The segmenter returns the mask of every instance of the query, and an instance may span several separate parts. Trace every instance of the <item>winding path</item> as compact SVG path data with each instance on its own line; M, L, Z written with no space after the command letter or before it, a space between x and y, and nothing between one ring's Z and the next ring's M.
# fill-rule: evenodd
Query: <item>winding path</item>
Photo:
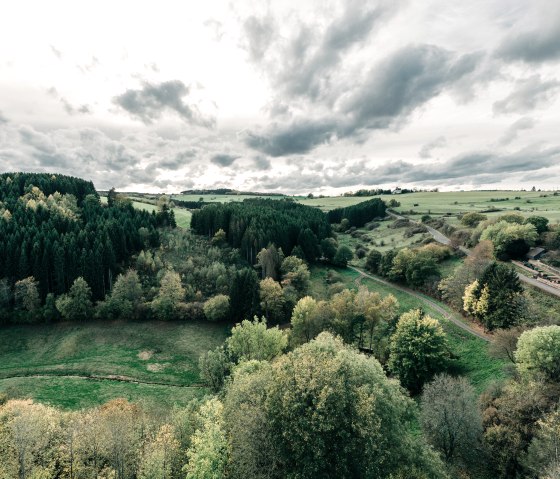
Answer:
M432 308L448 320L465 331L487 342L490 342L489 336L471 327L460 320L454 315L450 313L435 301L426 297L411 289L392 283L380 278L369 274L358 268L348 265L349 268L359 273L362 277L366 277L374 281L413 296Z
M65 374L64 375L44 373L45 374L34 374L24 375L18 374L12 375L8 375L0 377L0 381L7 379L32 378L56 378L77 379L97 381L110 381L132 383L136 384L151 385L171 387L181 388L190 389L188 388L197 389L205 387L199 384L186 385L162 382L142 380L127 376L115 375L91 375L93 376Z

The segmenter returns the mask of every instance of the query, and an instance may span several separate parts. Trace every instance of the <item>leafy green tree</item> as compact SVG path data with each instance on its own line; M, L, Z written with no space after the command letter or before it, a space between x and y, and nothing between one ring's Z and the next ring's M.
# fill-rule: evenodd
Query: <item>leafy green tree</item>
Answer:
M118 276L115 282L109 298L107 302L114 315L119 318L130 319L138 319L144 302L142 286L138 274L135 270L128 270L127 272Z
M244 320L232 329L232 334L226 341L228 352L239 361L248 360L270 360L279 355L284 351L287 346L287 336L285 332L281 330L276 326L272 328L267 328L267 323L265 318L259 320L256 316L253 321Z
M560 382L560 326L554 325L550 326L538 327L533 329L523 332L519 338L515 355L518 371L523 376L532 379L542 378L548 381L556 382Z
M163 275L160 282L160 287L158 293L151 304L152 309L157 318L161 320L170 320L178 318L185 296L185 290L182 285L180 275L176 272L172 270L167 270Z
M206 318L211 321L221 321L227 319L230 309L230 303L229 296L221 294L219 294L211 298L210 298L205 302L203 307Z
M180 444L175 435L173 427L168 424L164 424L159 429L155 437L147 443L140 461L138 479L169 479L179 476L182 452L180 449Z
M283 261L281 265L282 283L285 286L290 286L294 288L300 297L302 297L308 292L310 285L310 273L307 266L303 260L294 256L288 256Z
M525 220L525 223L530 224L531 224L535 227L537 234L541 234L547 231L548 231L548 229L549 219L545 217L541 216L531 216Z
M201 378L211 389L215 393L219 392L222 388L226 379L229 375L233 366L228 353L222 345L213 350L210 350L200 357L199 362L199 367L201 374Z
M560 405L537 422L538 428L536 434L529 448L527 462L530 468L534 474L540 474L539 477L555 479L559 477L560 471Z
M486 215L476 212L469 212L461 216L461 223L469 227L475 227L481 222L486 220L487 219Z
M423 384L428 381L436 374L445 370L449 354L445 334L439 322L429 316L424 316L420 310L414 310L403 314L398 321L395 333L391 338L390 351L388 366L390 371L399 378L403 386L415 393L419 392Z
M56 299L56 307L60 313L63 319L71 321L83 321L91 318L93 305L91 299L91 290L88 284L82 277L78 277L74 282L68 293L61 296Z
M455 463L459 460L466 462L472 461L477 450L480 446L482 434L482 420L478 405L477 397L473 388L465 378L455 378L445 374L435 376L433 380L424 387L421 399L421 422L423 430L428 440L447 462Z
M526 254L537 238L537 231L534 225L529 223L525 224L520 224L516 222L511 222L503 220L487 227L482 233L480 237L483 240L491 240L494 246L496 257L501 260L505 260L521 258Z
M365 269L373 274L379 274L379 272L383 256L383 254L377 250L373 249L369 251L369 252L366 258Z
M223 424L223 405L216 397L208 401L201 407L199 412L201 427L194 432L191 447L187 450L188 463L183 469L186 474L186 479L219 479L226 478L226 467L228 459L228 451L227 440Z
M245 363L235 373L225 396L226 426L231 446L231 477L279 478L322 478L423 477L436 478L445 477L441 463L419 437L412 434L413 402L405 396L396 382L388 379L376 359L367 357L348 347L328 333L322 333L316 338L270 364L253 362Z
M272 277L268 277L260 282L259 293L261 303L260 303L262 310L263 310L268 321L272 321L276 322L282 320L285 299L281 285L275 281Z
M291 342L298 345L309 341L322 331L321 325L316 322L316 317L315 313L317 309L317 301L313 298L309 296L305 296L298 301L293 310L291 318L291 325L292 327L290 337Z
M39 314L41 303L39 293L39 283L32 277L28 277L14 283L14 297L16 308L20 309L26 312L27 318L24 319L33 321L37 319Z
M333 259L333 263L338 266L343 267L347 267L349 261L353 260L353 255L352 251L349 247L345 245L339 246Z
M212 245L214 245L220 247L226 244L227 242L227 236L225 232L221 227L214 235L212 239Z

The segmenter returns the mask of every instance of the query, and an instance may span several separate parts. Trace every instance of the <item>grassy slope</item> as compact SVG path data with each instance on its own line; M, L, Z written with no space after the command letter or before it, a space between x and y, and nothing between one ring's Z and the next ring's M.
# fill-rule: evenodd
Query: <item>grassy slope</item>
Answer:
M198 359L200 354L222 343L227 335L227 326L205 322L201 323L123 322L95 322L88 324L64 323L45 325L26 325L5 327L0 332L0 390L6 390L10 395L29 396L48 403L74 408L97 404L116 397L126 397L136 400L144 398L149 402L171 404L175 402L185 403L195 394L205 393L200 389L195 390L177 386L189 386L199 384ZM12 376L32 376L42 374L65 376L127 376L143 381L169 384L169 386L139 384L106 380L102 381L63 377L47 378L26 377L6 379Z
M418 299L406 293L365 278L359 283L366 286L372 291L378 292L382 295L393 294L398 300L401 313L412 309L421 308L427 313L440 321L446 333L451 351L458 359L454 361L451 369L453 373L465 375L480 394L491 382L505 377L504 368L506 362L489 357L488 344L464 331L445 319L437 312ZM326 297L327 292L324 280L327 269L322 267L312 267L312 291L319 297ZM356 288L359 275L354 270L336 270L341 276L345 287Z

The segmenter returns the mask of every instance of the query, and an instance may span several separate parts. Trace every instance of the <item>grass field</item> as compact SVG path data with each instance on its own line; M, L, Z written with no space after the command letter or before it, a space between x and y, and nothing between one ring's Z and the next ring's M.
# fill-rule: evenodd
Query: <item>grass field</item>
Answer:
M10 396L29 397L59 406L77 408L101 403L116 397L124 397L134 400L143 398L149 403L169 406L175 402L186 403L193 395L204 394L205 390L201 388L198 367L198 358L204 352L222 343L227 336L228 326L205 322L196 323L160 322L100 322L86 324L62 323L43 325L14 325L0 329L0 391L5 390ZM87 376L129 378L143 382L160 384L140 384L115 380L95 380L78 378Z
M465 375L471 382L479 394L492 382L507 377L504 369L506 365L505 361L495 359L489 356L488 349L488 343L468 333L447 320L438 312L434 310L417 298L395 288L381 284L363 277L358 283L359 273L349 269L336 269L345 287L355 289L360 284L365 285L369 290L379 292L382 296L393 294L399 302L400 313L413 309L421 308L428 314L440 321L447 335L448 343L451 351L457 358L452 361L451 373ZM324 280L327 272L327 268L321 267L312 267L312 292L325 299L329 293ZM450 311L442 302L440 306Z
M379 197L387 202L391 199L397 200L401 205L394 210L408 214L412 209L417 215L429 214L433 216L454 215L471 211L483 211L495 208L503 211L489 214L491 216L510 211L516 211L526 216L535 215L541 215L549 218L551 222L560 222L560 196L554 196L553 192L489 191L465 191L461 192L415 193L390 196L386 195ZM327 198L297 198L301 203L318 207L326 211L339 207L349 206L374 197L331 197Z

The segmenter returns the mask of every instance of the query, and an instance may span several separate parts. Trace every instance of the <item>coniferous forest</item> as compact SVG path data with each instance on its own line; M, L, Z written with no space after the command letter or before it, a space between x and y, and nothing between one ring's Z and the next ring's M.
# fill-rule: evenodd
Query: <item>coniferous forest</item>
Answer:
M154 214L134 209L130 201L114 195L108 205L103 205L92 183L78 178L60 175L7 173L0 176L0 275L3 290L13 290L18 281L23 288L26 280L36 282L40 302L44 302L49 294L60 295L67 292L77 278L82 277L89 285L94 300L102 299L111 288L112 283L122 264L129 256L147 246L156 246L159 241L157 227L170 221L169 214Z

